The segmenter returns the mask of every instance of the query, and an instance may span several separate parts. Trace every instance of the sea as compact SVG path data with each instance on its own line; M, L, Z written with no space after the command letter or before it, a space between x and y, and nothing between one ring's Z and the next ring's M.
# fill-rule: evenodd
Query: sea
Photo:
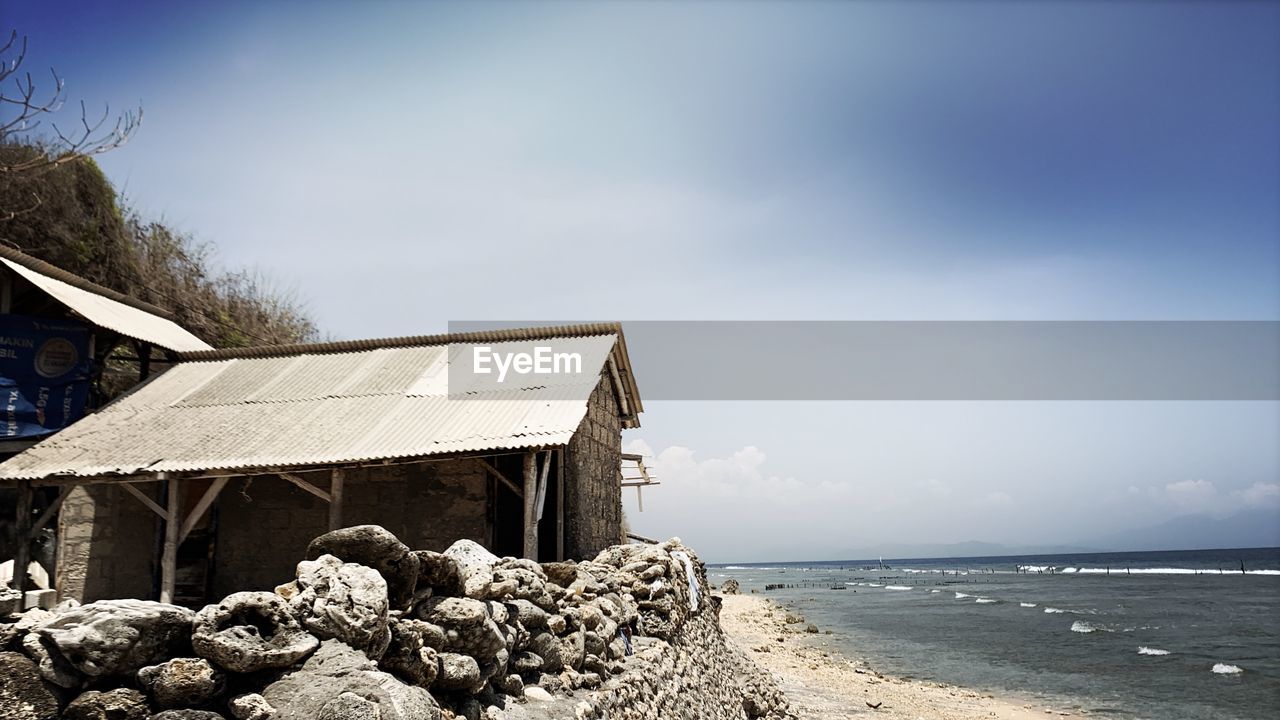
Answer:
M1252 720L1280 718L1280 548L918 559L897 559L709 565L709 578L717 587L730 577L739 580L742 593L756 592L797 610L829 635L817 636L851 659L864 659L886 674L958 685L1024 700L1033 705L1088 712L1092 717L1164 720Z

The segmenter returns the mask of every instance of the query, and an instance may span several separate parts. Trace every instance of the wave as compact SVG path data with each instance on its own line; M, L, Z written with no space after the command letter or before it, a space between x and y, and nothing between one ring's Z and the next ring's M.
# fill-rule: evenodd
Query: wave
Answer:
M999 600L988 598L982 597L976 599L976 604L991 604L998 603Z
M878 583L868 583L869 588L870 587L882 587L882 584Z
M940 593L941 591L937 589L932 589L928 591L931 593Z
M1100 629L1084 621L1074 621L1070 628L1071 632L1084 633L1092 633Z
M1139 655L1158 656L1170 655L1169 651L1161 649L1148 647L1144 646L1140 646L1137 651Z
M955 592L955 598L958 599L968 598L972 596L966 593L960 592Z
M1053 607L1046 607L1043 612L1050 614L1063 614L1069 611Z
M1029 608L1033 608L1038 605L1035 603L1019 602L1020 607Z
M1211 671L1216 674L1238 674L1243 672L1243 669L1238 666L1222 663L1218 663L1213 666Z
M904 591L908 591L914 588L909 586L891 585L887 585L883 588L887 590Z
M1061 567L1045 565L1021 565L1017 567L1020 572L1103 575L1235 575L1280 576L1280 569L1258 569L1242 571L1226 568L1196 568L1174 567L1133 568L1123 567Z
M727 565L720 569L729 570L753 570L764 571L779 570L780 568L775 567L753 566Z

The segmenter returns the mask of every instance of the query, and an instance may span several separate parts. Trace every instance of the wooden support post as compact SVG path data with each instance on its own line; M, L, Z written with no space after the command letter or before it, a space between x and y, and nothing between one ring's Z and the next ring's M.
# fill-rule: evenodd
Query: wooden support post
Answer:
M565 509L565 493L564 482L565 478L564 463L564 450L559 448L556 452L557 481L556 498L556 561L565 561L564 541Z
M318 488L309 482L296 475L291 473L281 472L278 476L303 490L327 502L331 502L331 498L329 493Z
M214 480L193 509L190 515L182 521L178 541L180 543L186 540L192 530L212 504L218 495L228 482L230 478L219 478Z
M12 310L12 289L13 283L12 276L12 272L8 267L0 268L0 314L10 314Z
M137 499L162 519L167 517L166 511L157 503L139 490L131 483L121 483L119 486Z
M508 479L493 465L482 458L475 458L486 470L507 487L517 496L523 496L521 488Z
M26 579L30 557L30 545L32 529L32 511L33 493L31 483L27 481L20 481L17 487L17 499L15 521L15 552L13 560L13 571L12 588L20 593L26 592Z
M59 508L66 498L74 488L74 486L64 486L55 499L41 514L36 520L31 529L33 534L42 530L57 513Z
M344 470L340 468L333 468L331 472L329 511L329 522L328 527L330 531L340 529L343 525L344 481Z
M181 482L171 478L167 483L167 510L165 520L165 536L161 564L161 581L160 602L172 603L176 592L176 577L178 546L180 541L181 497Z
M138 342L135 346L139 359L139 383L145 380L150 376L151 370L151 355L152 347L150 343L142 342Z
M552 451L546 451L543 455L542 465L537 484L537 497L535 505L535 519L540 522L543 516L546 495L547 491L548 477L551 461Z
M524 455L523 474L524 540L523 558L537 560L538 542L538 533L536 513L537 485L537 471L536 452L530 451Z

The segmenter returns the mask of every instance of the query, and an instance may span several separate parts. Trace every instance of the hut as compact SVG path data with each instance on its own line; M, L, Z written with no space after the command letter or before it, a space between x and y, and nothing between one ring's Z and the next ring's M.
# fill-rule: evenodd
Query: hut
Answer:
M139 383L183 352L210 350L210 346L177 324L167 311L96 284L8 246L0 245L0 388L4 416L0 426L0 459L10 457L63 430L100 406L110 396ZM29 572L40 589L47 584L56 544L52 526L58 511L58 493L51 489L33 491L25 487L0 489L0 590L7 581L22 586Z
M289 576L310 539L332 528L368 523L382 524L415 548L441 550L460 538L473 539L496 553L545 560L590 556L623 538L621 499L621 430L636 427L642 407L620 324L607 323L386 339L179 353L177 364L89 417L0 464L0 482L29 496L33 488L56 487L61 507L55 579L59 597L86 601L117 597L149 597L194 604L238 590L268 589ZM567 362L547 373L529 372L544 354ZM508 370L500 380L482 356ZM512 366L510 357L535 358Z

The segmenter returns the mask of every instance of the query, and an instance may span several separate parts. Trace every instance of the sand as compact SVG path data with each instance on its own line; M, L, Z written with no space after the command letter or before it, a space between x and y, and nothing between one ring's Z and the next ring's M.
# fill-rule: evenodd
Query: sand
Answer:
M863 660L846 657L826 645L830 641L826 635L805 633L805 624L786 625L786 611L772 601L758 595L725 595L720 620L729 641L767 671L772 673L800 718L842 719L871 717L942 720L989 720L994 717L1014 720L1083 715L1088 713L1059 707L1046 707L1043 700L1023 700L993 695L947 684L897 678L880 673Z

